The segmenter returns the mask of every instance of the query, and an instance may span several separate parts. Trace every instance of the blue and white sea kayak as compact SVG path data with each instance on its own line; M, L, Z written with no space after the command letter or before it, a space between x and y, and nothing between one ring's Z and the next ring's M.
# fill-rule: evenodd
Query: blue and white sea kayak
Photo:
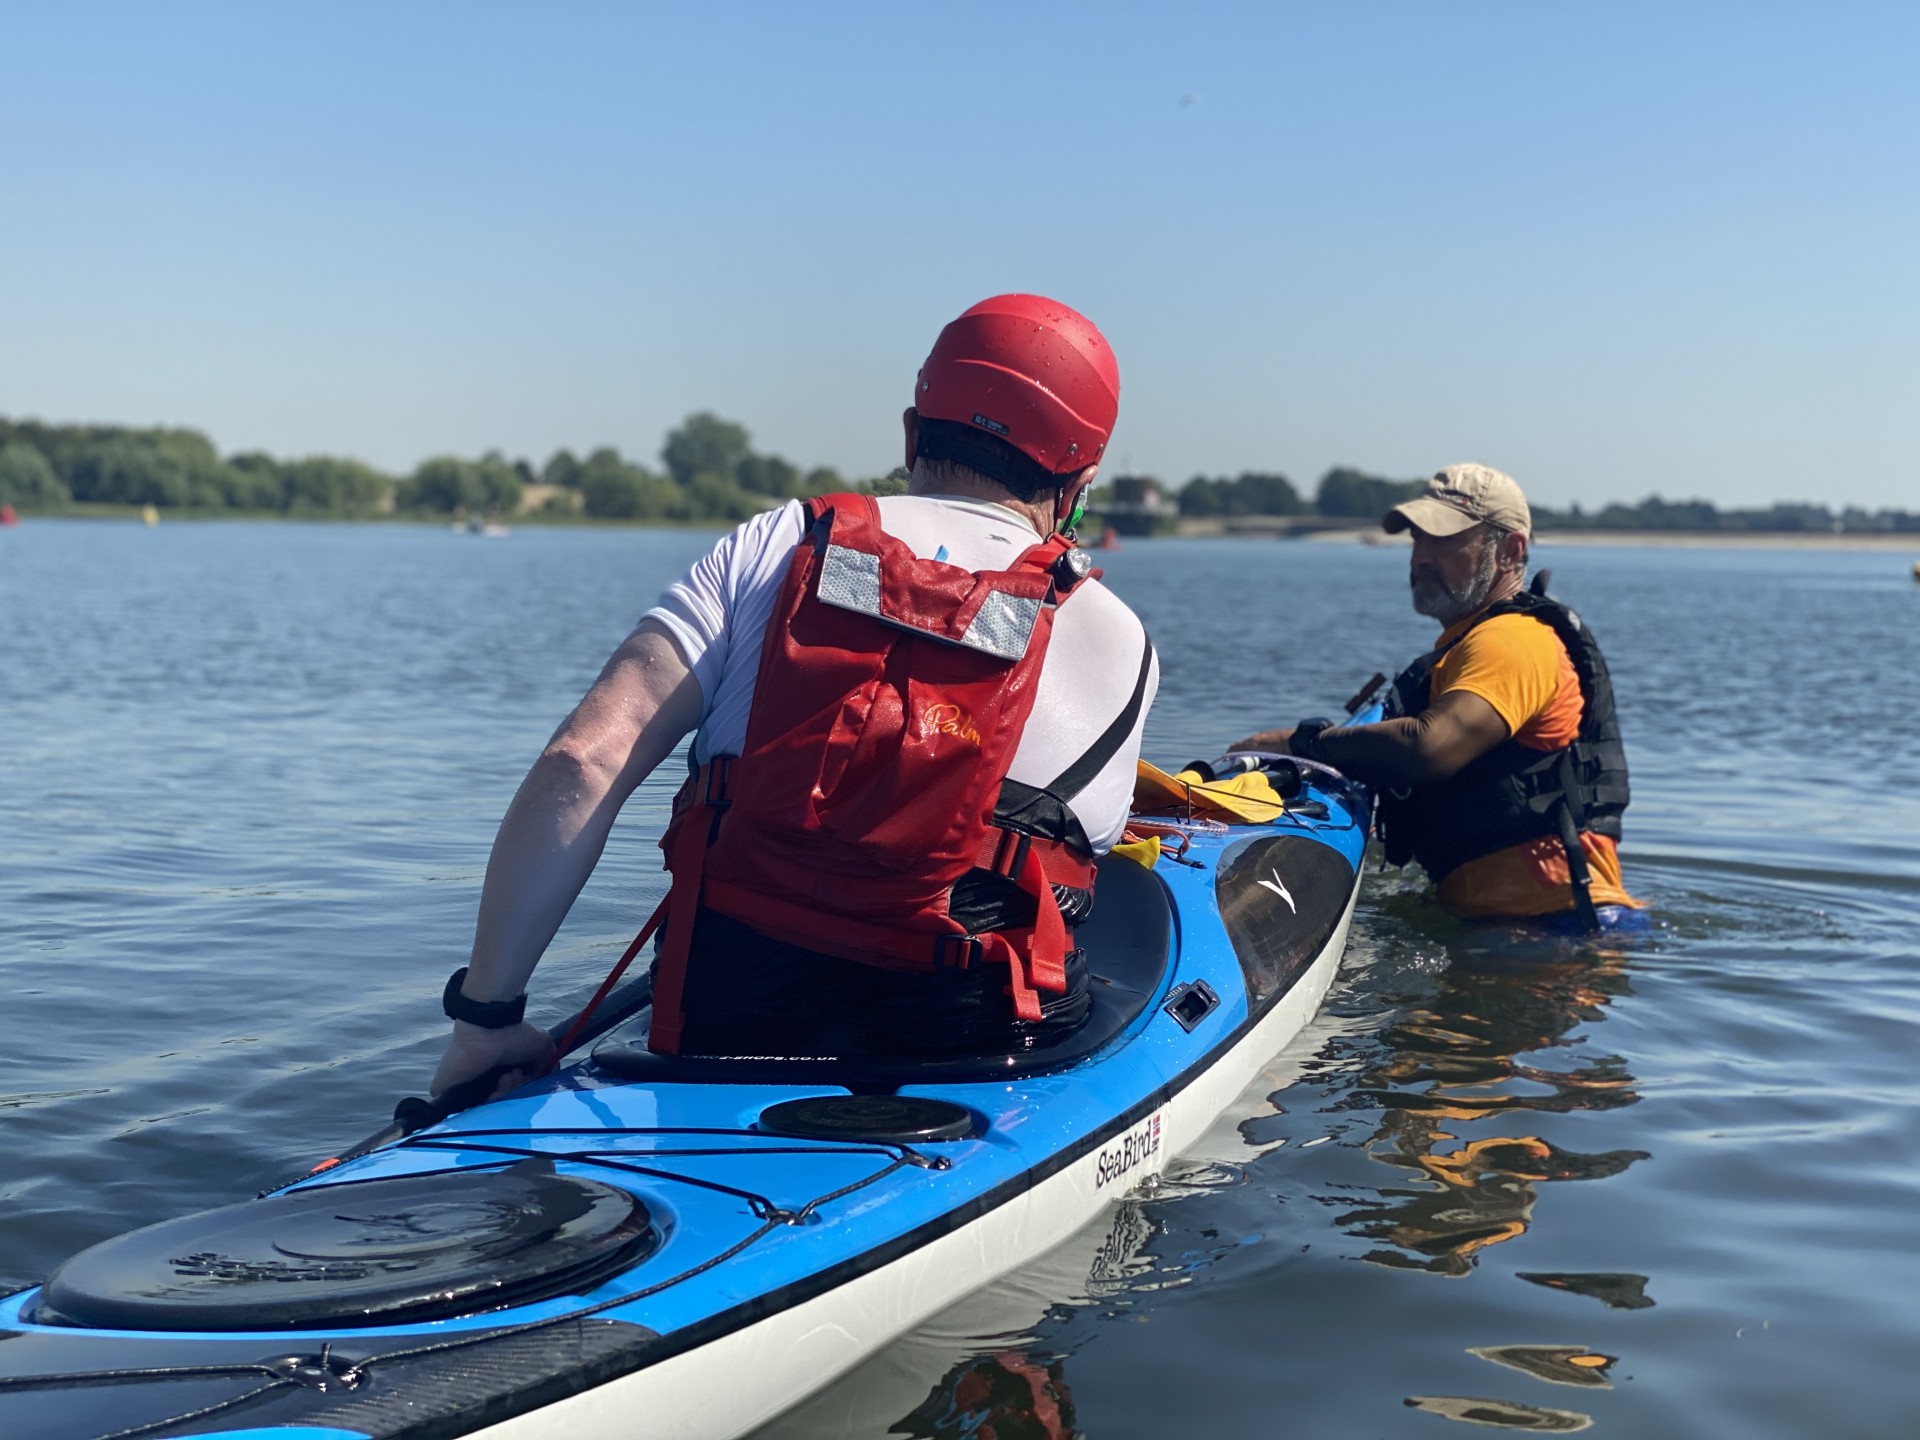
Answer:
M1363 859L1368 802L1335 776L1323 775L1272 825L1184 825L1185 852L1150 870L1114 856L1101 863L1094 916L1077 933L1096 980L1093 1018L1054 1049L932 1062L661 1059L644 1050L645 1013L603 1037L589 1057L501 1100L466 1111L264 1197L137 1231L74 1256L43 1285L0 1300L0 1435L12 1440L241 1436L291 1440L585 1440L735 1436L751 1430L971 1291L1053 1249L1192 1143L1320 1006L1345 945Z

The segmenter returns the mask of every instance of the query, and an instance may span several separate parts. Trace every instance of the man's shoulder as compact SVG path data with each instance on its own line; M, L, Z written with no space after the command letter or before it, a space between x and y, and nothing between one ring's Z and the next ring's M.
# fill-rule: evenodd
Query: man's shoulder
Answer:
M797 544L805 529L804 510L801 501L789 501L758 513L744 521L717 541L711 554L723 558L735 571L756 569L769 552L784 553Z
M1097 579L1089 579L1080 583L1061 605L1055 624L1055 636L1080 652L1099 651L1102 666L1110 664L1131 674L1147 638L1143 622L1121 598Z
M1541 657L1556 657L1564 648L1556 632L1544 618L1525 612L1509 612L1493 616L1472 627L1453 649L1463 663L1469 656L1479 659L1507 660L1521 663Z
M1130 606L1099 578L1091 578L1079 584L1068 598L1067 603L1086 606L1093 612L1116 623L1124 624L1137 631L1143 630L1144 626Z

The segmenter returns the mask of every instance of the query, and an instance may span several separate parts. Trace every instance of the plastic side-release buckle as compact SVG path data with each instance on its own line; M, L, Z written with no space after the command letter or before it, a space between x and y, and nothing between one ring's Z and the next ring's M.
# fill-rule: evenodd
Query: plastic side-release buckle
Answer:
M936 939L934 951L934 967L939 970L969 970L985 962L986 947L980 938L972 935L946 935Z
M1032 847L1032 837L1020 832L1001 829L995 847L990 869L1003 876L1011 878L1016 876L1024 869L1027 857Z

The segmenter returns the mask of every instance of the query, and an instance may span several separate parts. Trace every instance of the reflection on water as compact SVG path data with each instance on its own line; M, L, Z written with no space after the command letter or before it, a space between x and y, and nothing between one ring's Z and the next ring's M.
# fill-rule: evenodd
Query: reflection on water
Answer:
M1454 1420L1494 1428L1553 1433L1571 1433L1588 1429L1594 1421L1587 1414L1480 1397L1446 1396L1414 1396L1405 1400L1408 1407Z
M926 1402L893 1427L891 1432L931 1440L1069 1440L1078 1435L1072 1398L1064 1377L1064 1361L1057 1358L1049 1362L1024 1351L1011 1349L970 1358L956 1366L931 1393Z
M1269 1091L1252 1091L1214 1142L1173 1169L1155 1190L1129 1200L1027 1284L1000 1287L1000 1324L909 1341L893 1351L893 1389L882 1389L876 1372L837 1388L840 1405L861 1394L875 1406L870 1423L843 1428L845 1409L793 1417L779 1434L894 1433L932 1440L961 1436L1060 1437L1081 1434L1071 1383L1086 1357L1116 1323L1147 1322L1231 1258L1273 1243L1272 1231L1245 1227L1262 1213L1281 1235L1313 1232L1286 1215L1287 1187L1265 1188L1333 1138L1353 1160L1332 1223L1359 1244L1349 1258L1385 1270L1468 1277L1492 1248L1525 1236L1553 1182L1609 1180L1649 1157L1644 1149L1576 1149L1566 1129L1574 1116L1620 1111L1642 1099L1626 1058L1597 1042L1611 1007L1632 996L1633 954L1503 934L1494 947L1405 909L1400 880L1373 881L1371 906L1389 928L1354 963L1307 1056L1268 1073ZM1618 1357L1557 1332L1528 1343L1480 1344L1451 1351L1532 1382L1609 1393ZM1400 1392L1404 1410L1488 1428L1569 1433L1589 1428L1593 1416L1534 1397ZM1599 1272L1520 1272L1535 1287L1599 1299L1610 1311L1652 1308L1645 1275ZM1206 1220L1233 1196L1240 1226Z
M1531 1225L1538 1186L1546 1182L1606 1179L1648 1156L1639 1150L1574 1151L1532 1134L1474 1135L1473 1128L1492 1121L1511 1129L1529 1115L1617 1109L1639 1100L1623 1057L1583 1053L1571 1063L1554 1065L1573 1046L1568 1032L1584 1022L1598 1022L1610 1000L1630 993L1624 957L1606 952L1569 958L1556 951L1551 959L1456 965L1440 974L1435 992L1380 1032L1381 1060L1361 1075L1348 1105L1383 1111L1367 1154L1409 1178L1409 1183L1384 1185L1373 1200L1339 1217L1355 1234L1386 1243L1364 1257L1374 1263L1453 1276L1468 1274L1485 1248L1515 1239Z
M1531 1345L1512 1345L1493 1347L1472 1347L1469 1353L1486 1360L1518 1370L1549 1383L1607 1389L1613 1388L1607 1373L1619 1358L1574 1346Z
M1653 1307L1655 1301L1644 1293L1648 1277L1634 1274L1601 1272L1573 1273L1518 1272L1517 1278L1548 1288L1598 1299L1609 1309L1635 1310Z

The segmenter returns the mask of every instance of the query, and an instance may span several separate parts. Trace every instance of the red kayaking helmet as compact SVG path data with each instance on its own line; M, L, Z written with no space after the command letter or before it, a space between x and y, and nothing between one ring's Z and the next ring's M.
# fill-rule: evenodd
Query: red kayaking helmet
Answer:
M914 404L923 420L949 421L995 435L1032 460L1046 476L1066 476L1100 461L1117 416L1119 375L1113 352L1093 322L1062 303L1032 294L1006 294L977 303L943 329L919 373Z

